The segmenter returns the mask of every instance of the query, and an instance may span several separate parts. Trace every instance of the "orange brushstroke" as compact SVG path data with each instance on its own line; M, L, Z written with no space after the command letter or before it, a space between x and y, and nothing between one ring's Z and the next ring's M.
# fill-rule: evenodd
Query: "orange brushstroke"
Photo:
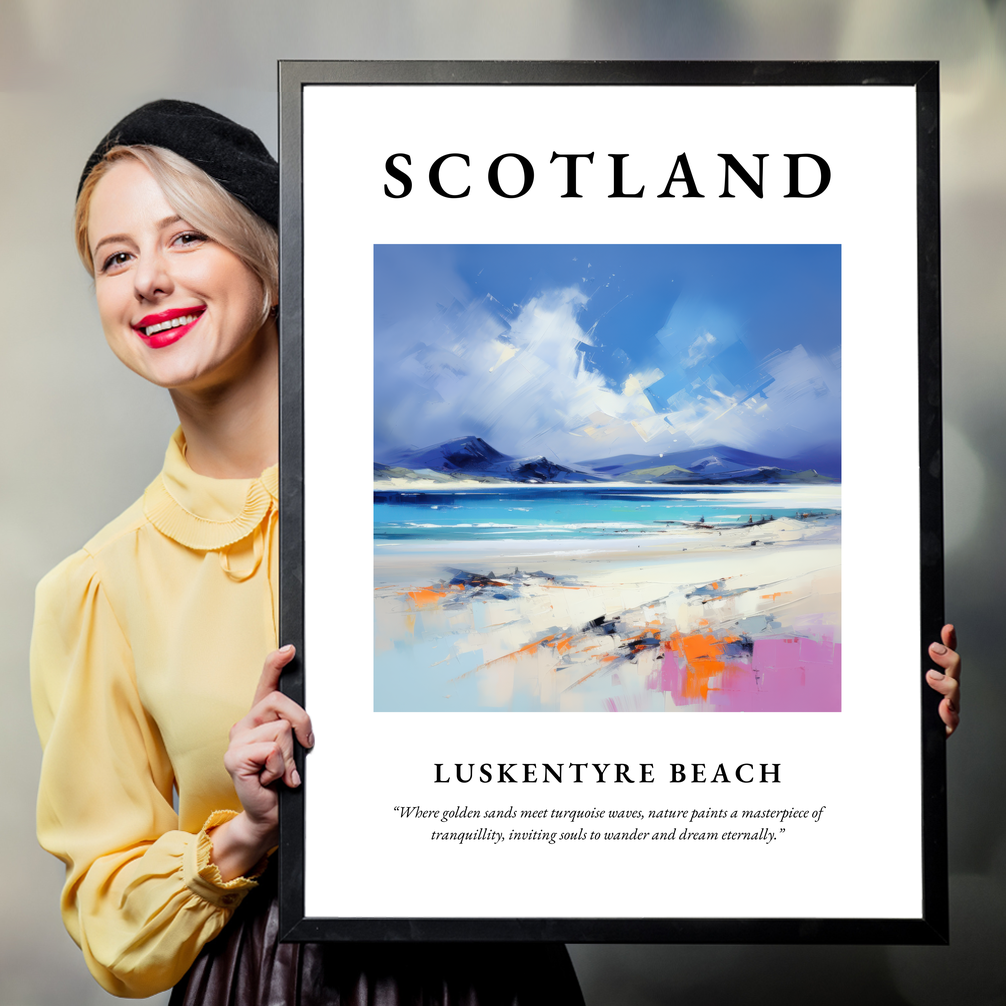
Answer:
M446 595L447 591L443 589L438 589L434 587L429 587L414 591L407 592L408 596L418 608L426 607L437 604Z
M542 645L549 646L554 645L555 633L550 635L534 640L514 651L489 660L452 680L458 681L484 670L507 661L514 661L530 653Z
M594 669L570 685L566 690L572 690L596 674L599 667Z
M548 645L555 637L554 633L533 641L520 648L512 654L505 655L504 657L499 659L513 658L521 654L530 652L540 645Z
M412 601L417 608L427 607L436 604L450 593L459 593L463 591L463 584L451 584L449 585L435 585L417 590L404 592Z
M716 684L712 679L722 675L726 669L724 651L727 644L738 642L740 637L725 634L719 638L709 629L685 635L679 631L673 632L664 644L665 649L675 651L684 657L686 664L686 676L683 688L683 697L706 700L710 687L716 688ZM708 621L699 624L708 625Z
M765 599L773 601L784 595L792 594L792 591L780 591L769 594L761 595L761 599Z

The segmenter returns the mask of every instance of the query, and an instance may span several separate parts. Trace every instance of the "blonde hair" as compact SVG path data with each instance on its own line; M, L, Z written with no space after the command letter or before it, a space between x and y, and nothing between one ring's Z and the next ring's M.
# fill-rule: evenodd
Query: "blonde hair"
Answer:
M81 189L76 203L74 223L76 247L82 262L93 279L95 270L88 239L90 201L97 184L115 162L129 158L137 160L148 169L161 188L170 207L185 221L237 255L259 279L263 288L263 324L278 299L278 236L275 229L243 204L195 164L166 148L144 145L112 147L90 172Z

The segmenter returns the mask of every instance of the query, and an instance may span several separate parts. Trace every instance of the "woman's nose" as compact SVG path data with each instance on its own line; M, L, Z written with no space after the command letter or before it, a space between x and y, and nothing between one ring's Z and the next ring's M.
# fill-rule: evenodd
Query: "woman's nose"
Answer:
M139 256L134 273L134 287L137 299L141 301L155 301L173 292L173 283L166 258L158 249Z

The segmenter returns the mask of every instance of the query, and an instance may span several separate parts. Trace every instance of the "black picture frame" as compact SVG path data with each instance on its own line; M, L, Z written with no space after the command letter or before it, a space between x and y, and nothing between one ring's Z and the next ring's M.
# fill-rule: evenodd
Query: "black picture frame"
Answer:
M281 933L286 941L421 940L688 943L940 944L949 941L944 728L937 715L938 697L924 682L928 642L939 638L944 609L941 435L939 140L939 74L936 62L528 62L280 61L279 72L281 193L280 226L281 449L281 558L280 641L297 645L298 655L283 675L282 690L311 711L309 680L310 654L304 647L304 570L311 559L304 548L303 241L302 190L302 97L305 86L381 85L520 87L526 85L646 85L671 88L686 85L768 88L799 86L910 87L915 91L916 127L918 280L918 360L921 611L921 637L917 644L922 717L918 755L921 762L922 816L918 831L923 867L923 902L919 918L335 918L310 917L305 914L305 806L311 798L311 762L300 749L296 757L304 784L298 791L282 790L279 865Z

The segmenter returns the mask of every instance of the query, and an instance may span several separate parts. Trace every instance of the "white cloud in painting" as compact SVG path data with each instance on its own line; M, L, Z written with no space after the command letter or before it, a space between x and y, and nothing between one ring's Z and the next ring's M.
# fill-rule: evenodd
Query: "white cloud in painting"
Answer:
M411 446L423 447L462 435L479 435L500 451L519 456L543 454L561 463L628 453L654 454L719 443L784 458L832 437L840 422L840 360L811 355L800 345L773 353L737 386L710 366L721 346L714 331L704 331L683 345L673 366L683 385L666 400L647 390L665 378L664 370L650 366L616 382L588 362L589 349L596 346L594 331L585 331L578 319L588 297L577 286L545 292L512 309L504 309L488 297L465 306L457 302L419 330L383 333L388 371L381 376L386 399L378 413L386 428L408 431Z
M724 443L741 448L784 457L831 438L840 421L840 371L837 359L810 356L801 344L789 350L776 352L760 366L770 380L754 395L745 390L728 394L716 388L712 380L684 389L672 397L666 419L672 426L685 430L696 443Z
M711 333L706 332L696 338L689 348L688 355L682 362L683 368L690 369L710 358L712 354L712 348L716 343L716 338Z

